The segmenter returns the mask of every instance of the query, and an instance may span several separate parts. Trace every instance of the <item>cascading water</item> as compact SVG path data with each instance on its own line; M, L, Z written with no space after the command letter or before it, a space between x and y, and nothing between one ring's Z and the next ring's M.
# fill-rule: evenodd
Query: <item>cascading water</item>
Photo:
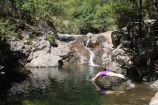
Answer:
M89 65L94 66L99 66L97 65L93 62L95 55L95 54L89 47L88 49L88 45L90 41L90 39L88 39L86 43L86 48L89 52L90 56L89 63Z
M86 47L88 48L88 45L90 41L90 39L88 39L86 43Z
M96 63L95 65L93 61L95 56L95 55L93 51L90 49L89 48L90 57L89 61L89 65L94 66L96 66Z

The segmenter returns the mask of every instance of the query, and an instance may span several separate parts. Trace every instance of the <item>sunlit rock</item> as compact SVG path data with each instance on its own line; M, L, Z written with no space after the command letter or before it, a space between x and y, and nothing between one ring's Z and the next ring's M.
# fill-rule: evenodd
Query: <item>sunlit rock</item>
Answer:
M153 98L151 100L149 104L150 105L158 105L158 91Z
M30 63L29 63L25 66L30 67L51 67L58 66L58 61L61 60L61 57L53 55L50 53L44 52L46 51L36 51L35 53L34 51L33 58Z
M158 80L156 81L151 85L150 86L151 88L158 92Z

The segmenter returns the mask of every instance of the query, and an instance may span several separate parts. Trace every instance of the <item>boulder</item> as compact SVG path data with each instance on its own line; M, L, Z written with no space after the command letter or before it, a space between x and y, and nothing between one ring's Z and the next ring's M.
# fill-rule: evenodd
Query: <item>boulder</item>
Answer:
M56 43L59 45L56 47L52 47L49 41L48 41L46 36L41 36L39 37L35 37L37 38L33 39L32 44L33 47L31 52L27 60L28 60L28 64L27 62L26 67L50 67L59 66L59 61L62 62L64 56L64 60L66 55L67 56L70 52L69 44L68 43L57 40L56 39Z
M26 64L26 67L51 67L58 66L58 61L61 60L61 57L54 55L53 55L50 53L48 53L44 51L37 51L33 53L33 58L30 63Z
M12 67L23 66L26 62L26 60L29 55L31 51L32 47L29 45L24 44L22 41L15 38L2 38L1 36L0 41L0 56L1 56L0 60L0 64L6 67Z
M69 62L71 62L81 64L87 64L88 62L88 56L89 58L88 54L89 56L88 51L84 45L85 44L77 41L75 42L70 45L70 49L72 53L72 57L69 58Z
M151 100L149 104L150 105L158 105L158 91L153 98Z
M152 89L158 92L158 80L156 81L151 85L150 86Z

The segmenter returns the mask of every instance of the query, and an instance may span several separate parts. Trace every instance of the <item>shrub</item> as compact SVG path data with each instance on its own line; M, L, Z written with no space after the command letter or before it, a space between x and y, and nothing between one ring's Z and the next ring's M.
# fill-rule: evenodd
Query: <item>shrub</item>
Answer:
M30 38L26 38L25 40L25 44L30 45L32 44L32 39Z
M16 36L16 38L18 34L17 34L16 30L16 26L9 20L6 20L2 19L0 21L0 36L10 36L8 37L12 36Z
M55 35L48 35L48 41L50 42L51 46L56 46L57 45L55 39Z
M81 0L81 1L76 4L79 5L80 3L80 6L76 6L76 10L73 15L74 17L74 22L76 26L81 33L86 33L90 32L95 33L107 31L108 27L112 25L109 25L113 23L113 19L112 16L113 18L112 8L112 4L111 4L108 2L105 3L99 0ZM84 3L81 3L82 2Z

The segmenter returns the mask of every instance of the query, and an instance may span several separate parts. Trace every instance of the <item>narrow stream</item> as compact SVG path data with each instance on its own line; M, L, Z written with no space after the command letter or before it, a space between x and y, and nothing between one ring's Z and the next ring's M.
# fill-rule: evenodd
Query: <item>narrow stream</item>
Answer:
M73 65L65 67L62 69L55 68L39 69L31 69L32 73L31 73L24 78L19 77L16 73L16 75L10 75L11 77L8 76L4 81L9 83L4 86L8 88L3 88L3 92L1 92L1 96L0 105L148 105L150 99L154 96L154 92L147 86L142 84L136 85L136 87L132 89L129 89L120 94L104 94L96 89L96 88L93 82L92 84L91 78L97 73L100 68L82 65L78 66L76 65ZM19 80L14 80L13 77L14 76L18 77ZM3 87L2 85L1 88Z

